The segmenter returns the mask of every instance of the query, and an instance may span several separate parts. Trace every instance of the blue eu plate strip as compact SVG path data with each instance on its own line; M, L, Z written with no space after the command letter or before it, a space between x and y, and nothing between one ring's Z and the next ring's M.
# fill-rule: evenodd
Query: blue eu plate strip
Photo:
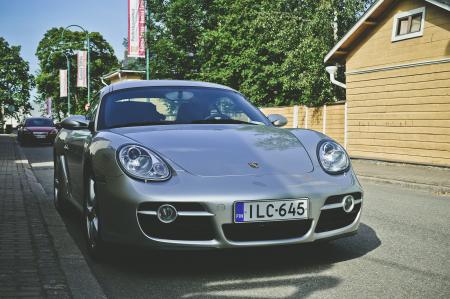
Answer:
M244 222L244 203L242 202L239 202L235 203L235 222Z

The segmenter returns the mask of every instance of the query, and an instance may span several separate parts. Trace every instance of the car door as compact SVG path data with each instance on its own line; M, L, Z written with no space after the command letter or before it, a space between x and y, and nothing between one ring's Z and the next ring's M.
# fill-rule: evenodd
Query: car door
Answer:
M85 149L90 143L92 136L90 129L80 129L78 130L70 130L66 138L64 146L64 155L66 159L69 179L69 185L72 197L77 203L81 204L83 199L84 189L84 157ZM90 121L83 116L75 116L80 120L84 122Z

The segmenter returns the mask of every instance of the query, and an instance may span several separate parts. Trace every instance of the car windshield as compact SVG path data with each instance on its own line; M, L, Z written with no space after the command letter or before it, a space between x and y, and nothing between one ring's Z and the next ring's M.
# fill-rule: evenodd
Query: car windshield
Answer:
M54 127L54 124L52 120L50 119L42 118L38 118L40 119L27 119L25 123L25 126L28 127Z
M268 120L262 113L248 102L238 93L230 90L204 87L145 87L120 90L107 95L102 101L99 117L98 126L101 129L130 126L153 125L186 124L236 124L269 125Z

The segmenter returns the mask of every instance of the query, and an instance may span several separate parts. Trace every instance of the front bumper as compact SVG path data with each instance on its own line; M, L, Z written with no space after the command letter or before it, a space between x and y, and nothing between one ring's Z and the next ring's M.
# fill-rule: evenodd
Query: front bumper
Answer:
M124 175L113 178L109 177L98 180L96 191L100 206L102 236L105 241L161 248L185 249L246 247L304 243L321 239L334 238L356 232L360 221L363 202L362 197L362 190L353 172L334 177L313 172L300 176L256 176L200 177L185 173L179 173L167 182L147 183L131 179ZM254 224L233 224L233 206L236 201L294 199L309 198L309 216L307 220L296 220ZM180 213L176 221L171 224L161 224L155 214L157 207L164 203L169 203L175 206ZM339 201L329 202L331 196L359 193L360 199L356 201L355 210L351 214L344 213ZM332 217L325 214L333 214L338 221L334 227ZM339 220L340 213L348 218L344 221Z
M22 142L29 143L53 143L56 137L56 134L54 133L41 133L37 134L29 133L24 133L20 138Z

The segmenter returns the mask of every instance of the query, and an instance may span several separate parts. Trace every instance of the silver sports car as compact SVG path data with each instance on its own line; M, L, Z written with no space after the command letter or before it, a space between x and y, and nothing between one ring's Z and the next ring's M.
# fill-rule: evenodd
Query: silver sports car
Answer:
M337 143L325 135L311 130L278 128L286 124L286 119L280 115L265 116L248 102L242 94L228 87L216 84L186 81L128 81L107 86L101 92L99 104L86 116L74 116L64 119L54 144L54 191L56 208L63 210L70 202L83 212L83 225L89 251L94 256L99 257L107 244L118 243L149 246L155 248L223 248L293 244L346 236L356 232L360 221L363 191L353 171L346 151Z

